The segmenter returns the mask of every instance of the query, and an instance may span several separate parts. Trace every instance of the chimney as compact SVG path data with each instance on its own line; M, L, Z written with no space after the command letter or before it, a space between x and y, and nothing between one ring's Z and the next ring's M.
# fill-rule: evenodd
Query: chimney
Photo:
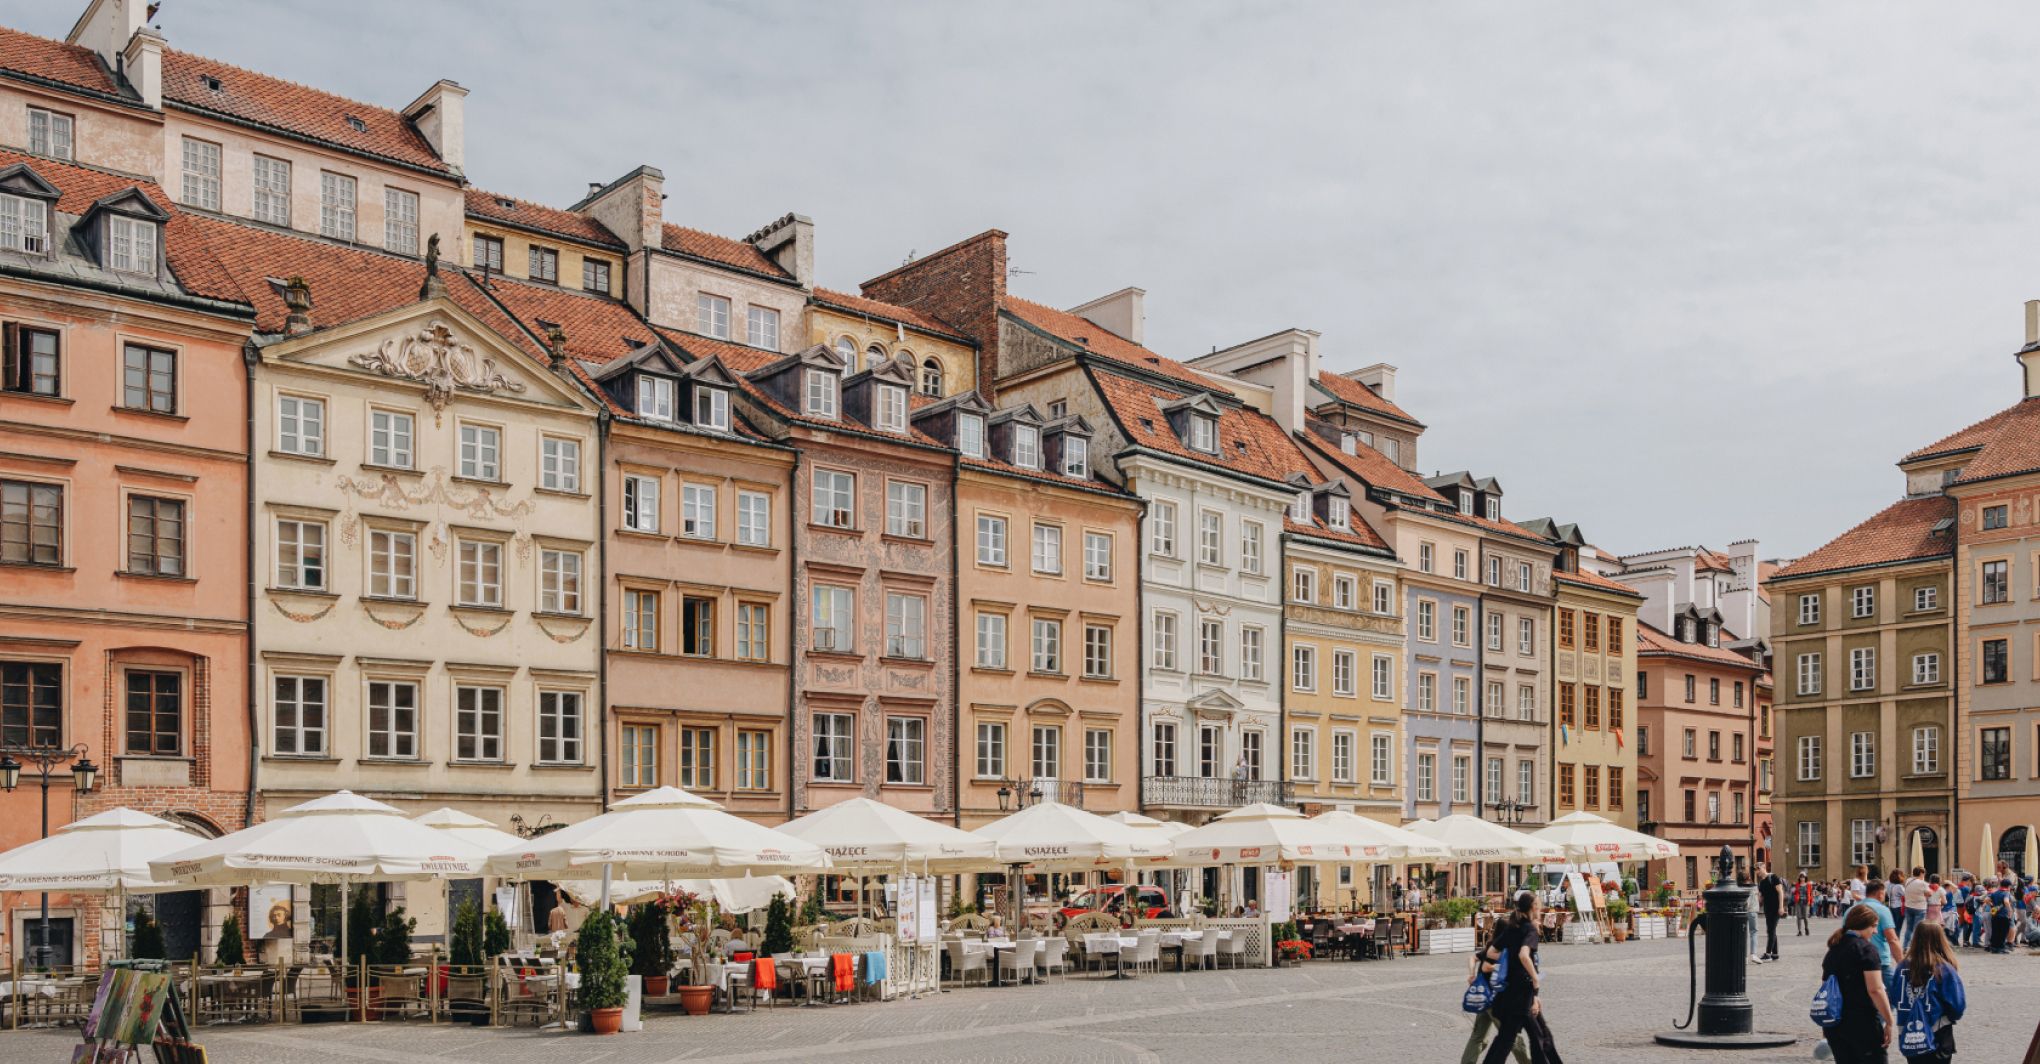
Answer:
M66 37L67 43L86 47L95 52L108 67L117 71L123 70L127 50L134 36L147 26L148 0L92 0ZM160 91L149 106L160 107ZM140 82L134 82L136 89L141 90Z
M165 40L154 28L144 26L129 39L123 52L122 70L128 82L139 95L144 105L151 109L160 110L162 106L162 56Z
M751 234L745 239L794 277L802 288L811 290L813 286L813 222L805 216L789 213Z
M1008 266L1005 231L993 229L911 261L860 284L860 293L867 297L914 308L946 322L979 345L976 391L986 402L996 404L996 384L1003 375L1032 367L1025 365L1009 365L1000 345L999 312L1005 301ZM1015 350L1016 357L1027 353Z
M301 335L312 330L309 314L312 307L309 285L301 276L292 276L284 285L282 294L287 311L284 326L285 334L291 336Z
M1144 290L1136 287L1128 287L1073 308L1069 311L1088 320L1135 344L1144 344Z
M1384 399L1391 402L1395 401L1395 383L1397 367L1386 363L1377 363L1346 373L1347 377L1372 389Z
M2040 396L2040 300L2028 300L2025 305L2026 329L2026 343L2017 356L2021 362L2024 381L2023 395L2026 399Z
M403 110L404 115L455 173L464 173L464 101L469 91L451 80L440 79Z
M1308 426L1312 387L1318 377L1320 361L1317 345L1320 334L1312 330L1291 328L1189 360L1189 365L1203 372L1221 375L1269 389L1270 405L1266 411L1286 432L1304 431Z

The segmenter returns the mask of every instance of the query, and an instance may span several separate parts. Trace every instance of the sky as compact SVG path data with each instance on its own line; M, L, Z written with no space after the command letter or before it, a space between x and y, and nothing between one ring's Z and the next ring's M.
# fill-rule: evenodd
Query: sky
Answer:
M738 237L791 210L815 219L819 282L840 289L993 226L1011 233L1012 293L1066 307L1132 284L1146 289L1148 346L1181 359L1292 326L1317 330L1329 369L1398 365L1398 402L1425 423L1421 472L1467 469L1501 479L1507 516L1575 520L1598 546L1619 553L1756 537L1766 558L1807 553L1903 494L1896 458L2018 399L2024 300L2040 296L2031 175L2040 170L2033 68L2040 23L2014 4L1792 3L927 3L653 2L460 4L351 0L342 19L329 3L166 0L156 20L173 46L395 108L443 76L467 86L467 174L479 187L562 206L642 162L666 174L666 220ZM60 1L7 23L62 37L79 5Z

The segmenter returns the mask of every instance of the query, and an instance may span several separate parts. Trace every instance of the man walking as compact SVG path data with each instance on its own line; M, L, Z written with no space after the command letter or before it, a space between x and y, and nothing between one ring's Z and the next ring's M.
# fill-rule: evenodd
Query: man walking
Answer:
M1766 942L1763 960L1778 960L1780 956L1777 931L1777 927L1782 914L1786 885L1782 879L1766 865L1760 866L1761 874L1758 883L1758 889L1766 931Z
M1792 902L1796 925L1796 937L1806 937L1810 932L1809 924L1813 902L1813 885L1802 871L1792 889Z
M1903 889L1905 906L1902 921L1902 944L1909 948L1914 931L1925 916L1931 888L1922 867L1913 867Z
M1884 900L1887 888L1886 881L1872 876L1865 885L1866 895L1862 904L1872 909L1878 921L1871 941L1877 950L1884 975L1888 978L1893 968L1893 956L1903 953L1898 941L1895 918Z

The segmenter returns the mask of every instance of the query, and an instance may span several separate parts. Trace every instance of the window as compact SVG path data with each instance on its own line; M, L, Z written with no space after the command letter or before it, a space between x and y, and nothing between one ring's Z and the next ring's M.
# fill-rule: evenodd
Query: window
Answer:
M1639 725L1637 733L1638 756L1649 756L1650 746L1650 730L1647 726Z
M183 673L170 671L130 670L125 673L125 697L126 753L137 756L178 756L181 752L183 703L182 699Z
M657 751L659 730L656 726L625 724L620 730L619 786L625 788L649 788L657 785L658 777Z
M1006 565L1007 555L1007 523L1006 518L992 515L978 514L976 521L977 560L979 564L1002 567Z
M184 501L137 495L128 498L128 572L144 575L180 577L185 575L184 555L186 518Z
M1874 733L1865 731L1851 733L1851 770L1850 774L1852 778L1867 778L1875 775L1875 762Z
M1851 864L1867 865L1875 862L1876 842L1875 832L1877 821L1869 819L1855 819L1850 822L1851 834Z
M726 340L730 338L730 301L726 298L705 293L697 293L697 331L706 336Z
M1745 761L1745 736L1742 732L1732 733L1732 747L1731 760L1737 763Z
M1519 563L1517 565L1517 590L1528 593L1532 588L1533 566L1528 563ZM1587 649L1593 649L1591 643Z
M1246 765L1246 778L1250 780L1263 780L1263 750L1262 745L1264 733L1258 730L1248 730L1240 734L1241 759Z
M1817 868L1821 865L1822 825L1819 821L1799 821L1797 825L1798 846L1797 851L1799 866L1803 868Z
M1241 628L1240 637L1240 680L1260 683L1263 679L1263 648L1264 632L1262 628L1249 626Z
M1721 822L1720 796L1719 792L1708 792L1707 797L1707 823L1714 824Z
M1692 728L1685 728L1683 732L1683 756L1687 759L1694 759L1697 755L1697 730Z
M926 537L926 486L918 483L898 481L887 481L887 534L907 538L921 539Z
M1797 779L1803 782L1817 781L1821 778L1822 740L1820 736L1808 735L1798 737L1797 762L1798 766Z
M1683 791L1683 819L1689 823L1696 821L1696 793L1694 789L1688 788Z
M1108 783L1112 777L1112 732L1104 729L1086 729L1084 741L1084 777L1086 782Z
M72 116L32 107L28 109L30 151L36 154L67 160L73 159L74 121Z
M0 481L0 562L49 566L63 565L63 488L58 485L12 480Z
M1432 642L1436 641L1436 603L1429 600L1419 600L1417 614L1417 633L1419 641Z
M1708 742L1708 759L1714 761L1719 761L1721 757L1721 733L1717 731L1710 731Z
M770 350L777 350L779 345L779 312L775 309L752 305L747 308L747 322L746 341L750 346Z
M809 416L833 420L838 414L839 377L835 373L823 370L809 369L804 373L804 411Z
M1985 604L2002 603L2009 600L2009 589L2008 562L2003 560L1984 562L1981 568L1981 601Z
M822 782L852 782L853 716L840 713L816 713L813 719L813 756L812 779Z
M1291 755L1290 778L1300 780L1310 780L1315 778L1315 729L1298 727L1291 730Z
M1309 524L1313 522L1312 493L1308 488L1297 494L1289 508L1289 519L1301 524Z
M1417 692L1417 707L1420 711L1431 712L1436 710L1437 676L1433 672L1420 672L1418 677Z
M1390 734L1377 732L1370 735L1370 783L1380 786L1393 785L1393 738ZM1352 756L1355 736L1349 732L1335 732L1333 738L1333 767L1335 779L1340 782L1353 782Z
M1452 643L1456 646L1472 646L1470 631L1471 615L1471 608L1464 606L1454 606L1452 613Z
M583 290L607 294L611 291L611 264L606 261L589 258L583 258L582 285Z
M371 411L369 464L401 469L413 468L414 419L411 414L377 409Z
M1492 586L1498 587L1502 586L1502 559L1490 556L1487 560L1487 583Z
M461 477L489 481L500 480L500 430L493 427L464 424L459 428L459 468Z
M1575 644L1576 614L1569 610L1560 610L1558 614L1558 644L1560 649L1572 649Z
M886 783L917 785L925 782L924 758L926 720L919 717L887 717Z
M1453 677L1453 712L1458 714L1465 715L1471 712L1471 680L1467 677Z
M5 353L4 380L0 380L0 390L23 394L55 397L61 394L60 357L60 341L58 332L11 324L6 330L11 334Z
M886 656L899 658L922 659L926 657L926 621L927 599L919 595L888 593L886 600Z
M321 172L321 234L326 237L351 242L356 238L356 182L354 178L329 172Z
M1487 650L1498 652L1502 650L1503 642L1503 617L1499 613L1491 611L1485 614L1486 640Z
M502 608L501 564L502 543L480 540L460 540L458 554L459 560L457 604L462 606L485 608Z
M1418 565L1420 571L1427 573L1434 572L1434 560L1435 550L1433 544L1426 542L1419 544Z
M1177 727L1173 722L1157 721L1154 725L1152 740L1152 773L1163 778L1177 775Z
M1193 449L1209 454L1216 453L1217 445L1216 419L1208 415L1193 413L1189 419L1189 446Z
M1720 705L1720 692L1721 688L1719 678L1709 678L1709 703L1712 705Z
M703 727L680 727L679 732L679 786L687 789L710 790L715 787L715 750L717 734L715 729Z
M44 253L48 247L47 205L41 200L11 195L0 195L0 247L36 254Z
M324 590L326 570L323 553L326 527L323 523L303 520L283 519L276 522L276 587L305 590Z
M385 249L398 254L415 255L419 249L419 196L411 191L385 187ZM550 274L538 274L537 269L540 249L533 248L533 276L546 280L556 280L556 261Z
M1153 504L1149 512L1150 548L1152 553L1171 557L1175 556L1176 542L1175 520L1176 510L1174 503L1159 501Z
M108 242L106 266L110 269L121 272L148 275L155 274L157 267L157 227L156 223L115 215L107 219Z
M539 608L540 612L578 615L581 611L581 583L583 556L580 552L543 548L539 552L541 582Z
M640 373L637 377L637 388L636 414L642 418L670 422L676 419L676 383L668 378Z
M1611 688L1607 690L1608 713L1608 726L1610 730L1619 731L1625 726L1624 711L1625 694L1620 688Z
M737 494L737 542L744 546L766 547L771 543L771 496L765 493L740 490Z
M1292 600L1303 603L1313 603L1316 598L1317 571L1312 568L1299 567L1292 570Z
M659 650L660 593L653 591L625 590L623 594L623 646L628 649L655 651Z
M2008 527L2008 505L1997 505L1982 508L1982 529L1987 530L2002 529Z
M413 759L418 756L417 741L418 687L413 682L373 681L368 684L369 732L368 757Z
M943 369L939 361L931 357L923 361L921 366L918 387L920 394L932 397L940 397L943 393Z
M875 407L874 426L882 431L905 432L907 425L907 394L905 389L889 385L875 386Z
M528 248L528 275L530 279L548 283L558 283L558 253L555 249L533 245ZM682 773L685 776L685 765L683 756Z
M547 490L569 493L579 493L580 455L581 448L578 440L544 435L541 440L541 471L540 486Z
M1584 687L1582 700L1583 724L1586 729L1598 730L1601 725L1600 714L1602 688L1591 684ZM1736 739L1741 740L1739 734Z
M1006 770L1007 725L1002 722L981 722L976 725L975 776L980 779L1004 779Z
M1938 608L1938 587L1930 585L1916 588L1914 592L1914 611L1930 611Z
M1088 678L1110 678L1112 671L1112 628L1104 625L1087 624L1084 629L1084 676Z
M1332 681L1333 695L1351 697L1357 695L1357 656L1353 651L1338 649L1332 653Z
M1517 801L1527 804L1535 804L1535 762L1528 760L1518 760Z
M1685 674L1684 679L1684 700L1688 703L1696 702L1696 677L1692 674Z
M1871 647L1858 647L1851 650L1850 654L1851 676L1850 689L1854 691L1871 690L1875 685L1875 649Z
M1177 614L1158 611L1152 617L1152 651L1151 658L1153 667L1159 669L1174 670L1178 668Z
M583 759L582 738L584 733L583 696L578 691L539 691L538 751L537 760L545 764L581 764Z
M415 533L371 528L368 541L369 569L369 593L372 598L414 599L416 595L415 575L416 567L416 538Z
M973 414L959 414L956 421L958 451L966 457L982 459L985 455L984 419L980 416Z
M501 238L477 233L473 239L473 257L475 268L500 274L503 270L504 256L504 243Z
M1015 466L1032 470L1041 469L1040 454L1040 436L1038 428L1030 425L1015 424L1012 439Z
M1851 592L1852 617L1860 619L1873 616L1875 608L1875 586L1870 586L1854 587Z
M1590 653L1597 653L1600 649L1600 615L1584 611L1581 615L1581 631L1583 648Z
M316 457L323 454L324 422L325 405L322 400L286 395L278 397L278 440L277 449L283 453Z
M221 147L217 144L186 137L182 140L182 203L212 211L221 210Z
M1039 779L1057 779L1062 775L1061 746L1062 733L1060 727L1037 725L1031 731L1030 774Z
M1486 686L1485 699L1483 705L1483 711L1486 716L1500 717L1505 709L1505 685L1500 681L1491 679Z
M1257 575L1264 572L1263 533L1263 525L1256 521L1241 521L1241 567L1244 572Z
M1639 671L1636 677L1638 694L1639 700L1649 698L1649 682L1650 676L1647 672Z
M2009 645L2006 639L1989 639L1982 642L1982 682L1987 684L2009 682Z
M1911 774L1916 775L1926 775L1939 773L1940 729L1935 726L1918 726L1912 730L1912 753Z
M1733 687L1733 698L1732 703L1735 708L1742 708L1744 701L1744 682L1739 680L1734 682Z
M855 479L852 474L828 470L816 469L813 476L812 522L821 526L847 529L854 527L855 501Z
M1393 697L1393 658L1388 655L1375 654L1372 658L1371 696L1378 701L1390 701Z
M499 687L456 686L456 712L455 759L463 761L498 761L502 759L504 691Z
M1063 671L1061 665L1062 623L1059 619L1035 618L1031 622L1031 670L1040 673L1059 673Z
M1983 728L1979 734L1979 767L1981 779L1989 781L2006 780L2011 779L2011 730L2007 727Z
M1007 661L1007 618L1005 614L990 612L977 612L975 628L976 667L992 669L1005 669Z
M1504 760L1498 757L1488 758L1485 764L1484 781L1485 793L1489 796L1491 801L1500 801L1503 794L1504 772Z
M1391 612L1393 604L1393 584L1383 581L1377 581L1372 584L1372 612L1379 614L1386 614Z
M1940 678L1940 654L1933 652L1914 654L1912 661L1912 683L1916 685L1937 684Z
M1471 769L1470 758L1463 756L1455 756L1452 760L1452 802L1459 804L1469 803L1470 798L1470 775Z
M124 346L123 365L123 404L126 408L161 413L175 413L177 408L177 355L171 351L150 348L135 344L128 344Z
M1416 797L1418 801L1427 802L1435 801L1436 754L1420 753L1417 757L1417 766Z
M1797 693L1802 696L1817 695L1822 691L1821 656L1819 652L1801 653L1797 659Z
M1297 644L1292 647L1292 688L1299 691L1315 691L1317 686L1316 665L1316 647L1306 644Z
M682 596L681 603L682 638L680 652L685 655L701 657L712 657L715 653L715 600L697 596Z
M660 531L659 502L660 481L654 477L628 474L623 477L623 526L630 530L648 533L656 533Z
M1084 437L1064 434L1062 445L1062 471L1064 475L1077 478L1085 477L1088 472L1088 442Z
M850 652L854 649L853 632L855 606L853 591L848 588L829 586L817 586L812 591L811 632L813 648L819 651Z
M756 661L765 661L770 659L771 640L769 623L770 607L762 603L740 603L737 608L736 641L736 657L741 660Z
M1040 524L1035 524L1032 529L1032 568L1037 573L1060 575L1062 571L1062 530L1059 526Z
M1558 687L1559 722L1563 727L1572 728L1577 726L1576 720L1577 688L1574 683L1561 683Z
M1087 531L1083 535L1083 559L1085 580L1109 581L1112 576L1112 537L1107 534Z
M272 752L281 755L322 756L326 753L327 681L322 676L278 676L273 678L273 731Z

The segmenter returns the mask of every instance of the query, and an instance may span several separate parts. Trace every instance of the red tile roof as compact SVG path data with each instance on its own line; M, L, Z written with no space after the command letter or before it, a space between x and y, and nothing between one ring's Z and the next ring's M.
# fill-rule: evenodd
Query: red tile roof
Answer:
M332 145L396 163L443 174L452 172L416 128L396 110L355 101L279 78L167 48L163 53L163 94L166 105L174 104ZM210 89L203 79L208 76L219 79L220 90ZM364 128L357 130L348 119L358 119Z
M1640 620L1635 626L1639 657L1674 656L1724 666L1735 667L1762 674L1764 670L1753 660L1725 647L1711 647L1703 643L1684 643Z
M1642 599L1646 596L1627 585L1591 571L1580 570L1578 571L1553 571L1554 580Z
M665 250L782 280L792 280L791 275L753 245L746 242L719 236L699 230L667 223L663 226L661 244Z
M1526 528L1507 520L1492 520L1480 515L1471 515L1459 513L1455 508L1441 513L1444 518L1489 532L1512 537L1530 540L1549 549L1550 544L1542 537Z
M1178 389L1124 376L1102 369L1094 375L1101 397L1132 445L1143 447L1198 464L1279 482L1294 472L1311 469L1307 458L1273 420L1248 407L1225 408L1218 419L1218 453L1214 455L1192 450L1177 436L1160 406L1195 393L1189 389Z
M168 214L163 243L166 261L180 287L190 294L227 302L248 303L241 289L225 271L200 233L192 227L198 216L183 213L168 194L152 180L0 149L0 168L22 163L60 191L55 209L64 214L82 215L99 199L134 188Z
M601 364L625 356L646 345L656 343L659 337L628 305L597 295L499 276L491 276L484 291L535 336L545 337L547 322L559 326L564 333L567 352L572 358Z
M1350 518L1350 531L1335 530L1322 519L1314 516L1309 524L1300 523L1285 514L1284 523L1285 531L1295 534L1348 543L1382 552L1393 553L1392 547L1363 519L1355 512Z
M1902 461L1907 461L1978 448L1992 440L2000 428L2023 407L2030 404L2033 400L2027 400L1995 413L1933 443L1907 454Z
M1829 572L1941 557L1953 556L1954 537L1951 531L1937 535L1932 532L1935 525L1956 515L1955 501L1945 495L1900 500L1825 545L1778 571L1771 579L1783 580Z
M1305 432L1304 437L1316 451L1344 471L1372 487L1435 502L1445 502L1443 497L1414 474L1396 464L1372 448L1356 444L1356 454L1347 454L1337 446L1311 432Z
M715 357L739 379L788 356L782 353L666 328L657 328L657 332L693 359ZM779 403L774 397L748 380L742 380L742 386L758 402L788 421L895 442L909 441L927 446L944 447L941 443L920 430L911 427L907 436L878 431L867 425L842 417L831 419L813 417Z
M1109 483L1093 478L1081 478L1071 477L1052 471L1027 469L993 458L959 458L959 464L997 474L1050 484L1086 489L1116 495L1127 496L1125 492Z
M90 48L33 35L5 27L0 27L0 70L99 94L134 99Z
M1103 327L1080 316L1009 295L1003 305L1007 311L1036 328L1079 346L1099 357L1182 381L1208 391L1226 394L1231 392L1221 382L1111 332Z
M817 304L847 313L898 323L943 337L962 344L971 345L972 341L958 333L953 327L931 316L910 308L833 290L817 287L814 292L814 299Z
M1398 406L1361 382L1330 371L1320 371L1318 379L1319 384L1343 401L1370 411L1406 422L1414 426L1422 427L1421 423Z
M621 251L625 244L596 220L576 213L470 187L464 190L466 211L469 216L528 230L532 230Z

